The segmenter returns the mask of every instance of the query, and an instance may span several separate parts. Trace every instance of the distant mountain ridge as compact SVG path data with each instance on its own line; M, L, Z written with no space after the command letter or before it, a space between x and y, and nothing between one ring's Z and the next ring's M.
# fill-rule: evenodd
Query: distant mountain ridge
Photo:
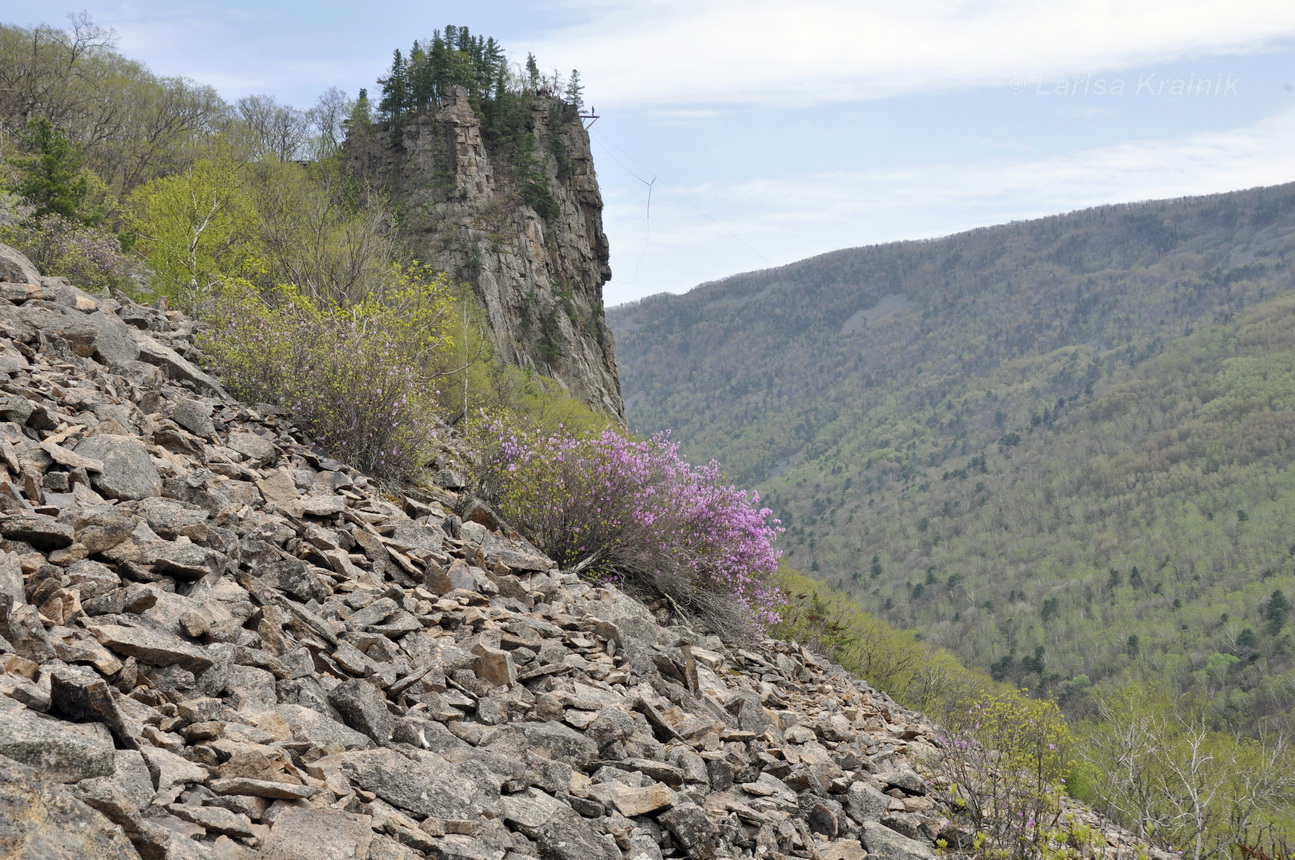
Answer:
M1237 505L1270 508L1276 526L1288 496L1272 483L1288 469L1295 442L1282 394L1295 380L1282 376L1295 244L1295 184L1193 198L1109 206L922 241L843 250L610 310L630 426L641 433L671 427L690 457L717 457L738 483L755 484L789 527L785 546L792 564L860 595L867 607L1021 683L1081 696L1085 682L1119 675L1152 658L1177 660L1169 671L1189 688L1257 695L1262 684L1245 673L1288 671L1281 634L1264 637L1266 604L1274 591L1295 589L1295 569L1268 538L1212 532L1196 548L1190 535L1166 538L1166 500L1237 518ZM1159 480L1178 473L1212 484L1208 492L1189 482L1149 496L1095 478L1118 476L1121 451ZM1207 404L1231 385L1274 390L1210 411ZM1251 427L1253 458L1230 465L1220 452L1239 450L1238 427ZM1219 673L1205 668L1215 653L1237 658ZM1134 567L1146 591L1127 592ZM1169 558L1192 547L1204 561ZM1263 693L1266 712L1282 697Z

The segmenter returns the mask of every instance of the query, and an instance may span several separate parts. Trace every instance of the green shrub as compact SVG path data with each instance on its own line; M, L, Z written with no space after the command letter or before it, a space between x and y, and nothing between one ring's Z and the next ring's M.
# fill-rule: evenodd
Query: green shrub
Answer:
M123 253L120 241L115 236L99 227L89 226L56 214L49 214L30 220L0 226L0 240L24 253L44 276L64 276L76 286L86 290L106 292L110 289L128 289L134 265L130 257Z
M878 689L884 690L902 704L937 717L968 707L988 680L961 665L952 653L919 640L911 633L893 627L886 622L864 611L857 599L786 567L779 570L778 584L789 597L779 624L772 632L777 637L797 641L821 653Z
M409 268L394 267L390 282L353 307L317 303L290 286L263 293L243 281L223 283L212 306L209 326L200 345L232 393L241 398L283 406L319 448L385 482L414 480L428 461L438 409L436 388L438 355L450 342L446 321L452 301L444 278L417 264Z
M945 721L946 734L938 738L940 747L936 769L947 782L945 795L948 810L954 820L967 825L977 834L978 853L987 857L1032 858L1042 856L1066 831L1070 824L1063 820L1064 779L1069 766L1063 755L1070 736L1063 717L1055 702L1029 698L1023 691L985 694Z

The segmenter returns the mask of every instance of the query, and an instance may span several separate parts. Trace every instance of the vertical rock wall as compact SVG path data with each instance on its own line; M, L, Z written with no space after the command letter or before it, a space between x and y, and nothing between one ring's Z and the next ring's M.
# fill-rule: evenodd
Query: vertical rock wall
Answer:
M473 286L486 311L494 345L503 360L547 374L563 383L574 395L602 411L621 417L623 410L612 335L603 318L602 286L610 277L608 241L602 227L602 205L587 134L574 108L555 98L536 96L531 104L528 128L534 139L530 165L521 166L510 161L500 146L489 146L481 122L463 89L458 87L442 107L423 109L394 129L385 123L348 139L347 152L356 172L392 191L416 248L425 260ZM525 185L546 187L555 205L543 217Z

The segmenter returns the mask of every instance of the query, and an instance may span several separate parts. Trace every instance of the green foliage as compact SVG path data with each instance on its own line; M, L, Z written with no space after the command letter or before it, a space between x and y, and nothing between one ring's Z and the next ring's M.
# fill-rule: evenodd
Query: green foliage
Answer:
M225 106L213 89L181 78L163 78L114 52L115 34L94 24L85 12L72 17L66 30L43 24L30 29L0 24L0 123L16 129L30 121L46 121L66 135L75 151L115 194L125 194L139 184L182 167L195 157L195 149L226 123Z
M194 310L208 301L222 282L256 273L258 250L245 225L254 221L254 206L248 191L246 167L225 156L196 161L181 173L153 180L135 191L130 200L131 226L139 237L138 246L152 271L151 289L183 306Z
M1054 702L1032 699L1021 693L983 693L965 709L950 715L945 724L949 734L941 737L937 770L946 782L947 809L956 821L963 821L984 838L977 853L987 857L1033 858L1042 855L1056 836L1061 821L1065 774L1069 768L1063 754L1070 737L1060 710Z
M85 290L106 292L112 289L129 290L131 283L130 277L135 267L134 261L122 251L118 238L96 226L90 226L53 214L36 219L0 226L0 241L17 248L45 275L66 277L75 285Z
M347 305L363 301L370 291L387 280L391 262L401 257L394 227L395 219L385 198L346 172L338 158L303 166L294 163L272 162L254 165L246 187L253 214L243 229L254 242L259 272L247 275L264 286L290 282L316 302Z
M1081 727L1082 743L1076 745L1084 761L1077 794L1100 810L1119 818L1157 846L1189 854L1194 860L1229 856L1236 845L1287 844L1295 837L1295 756L1282 738L1260 726L1238 726L1222 731L1209 728L1209 717L1198 701L1175 699L1160 686L1134 680L1103 693L1095 716Z
M920 709L946 727L935 757L927 763L951 824L943 838L947 849L957 834L958 849L984 857L1041 857L1094 858L1103 856L1105 837L1090 830L1065 802L1066 787L1076 779L1064 753L1071 747L1070 733L1056 703L1032 699L1027 692L989 682L983 675L962 666L954 655L893 627L864 611L854 598L784 567L779 572L778 584L789 596L773 635L803 643L908 706ZM1092 683L1082 675L1071 682L1083 689Z
M187 308L199 309L224 279L245 279L268 289L280 284L291 284L317 303L349 304L359 302L386 278L392 260L399 256L391 227L392 218L385 200L345 173L335 159L306 166L276 161L253 164L240 163L218 150L213 158L199 160L183 172L148 183L135 191L130 200L131 224L152 272L151 289Z
M282 406L322 450L386 482L415 480L429 459L438 408L435 386L440 353L448 344L452 300L444 278L421 266L395 267L387 281L358 303L345 306L317 301L287 285L264 294L245 281L224 280L209 313L211 323L200 344L232 394L249 400Z
M431 104L438 104L454 86L463 86L475 105L496 98L500 91L500 82L508 79L509 73L507 59L501 47L494 39L474 36L466 26L447 25L444 32L436 30L426 46L415 40L407 60L398 48L394 51L392 65L388 73L378 81L383 95L378 108L385 118L396 119L418 108Z
M855 598L782 565L776 582L789 597L780 622L770 633L776 637L801 642L902 703L936 717L965 708L987 679L969 671L949 652L926 643L866 612Z
M30 119L24 133L19 136L19 146L26 154L10 160L20 176L13 190L34 207L33 217L38 218L55 215L65 219L81 219L84 215L82 208L89 190L89 182L84 170L83 159L79 150L62 130L55 127L47 118Z
M581 83L578 70L573 69L564 93L564 100L578 110L583 107L583 94L584 88Z
M373 122L372 106L369 100L367 89L362 87L351 109L348 118L351 133L362 132L368 128Z

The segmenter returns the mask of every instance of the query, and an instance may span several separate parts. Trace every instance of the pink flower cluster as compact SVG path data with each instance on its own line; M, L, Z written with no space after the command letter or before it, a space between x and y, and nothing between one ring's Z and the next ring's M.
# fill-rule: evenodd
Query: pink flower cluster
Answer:
M772 545L781 528L769 509L759 507L759 497L724 484L717 462L694 468L680 457L678 447L662 433L645 440L630 439L612 429L587 439L565 434L544 435L519 433L493 423L485 433L493 442L484 454L487 490L504 514L562 566L581 567L598 575L655 580L672 577L685 587L685 596L704 606L716 597L734 601L760 629L776 622L786 597L770 583L781 555Z
M129 274L129 259L124 253L117 237L98 227L84 225L56 214L42 216L35 225L24 228L23 234L13 238L37 267L47 274L67 277L79 287L96 290L122 286Z

